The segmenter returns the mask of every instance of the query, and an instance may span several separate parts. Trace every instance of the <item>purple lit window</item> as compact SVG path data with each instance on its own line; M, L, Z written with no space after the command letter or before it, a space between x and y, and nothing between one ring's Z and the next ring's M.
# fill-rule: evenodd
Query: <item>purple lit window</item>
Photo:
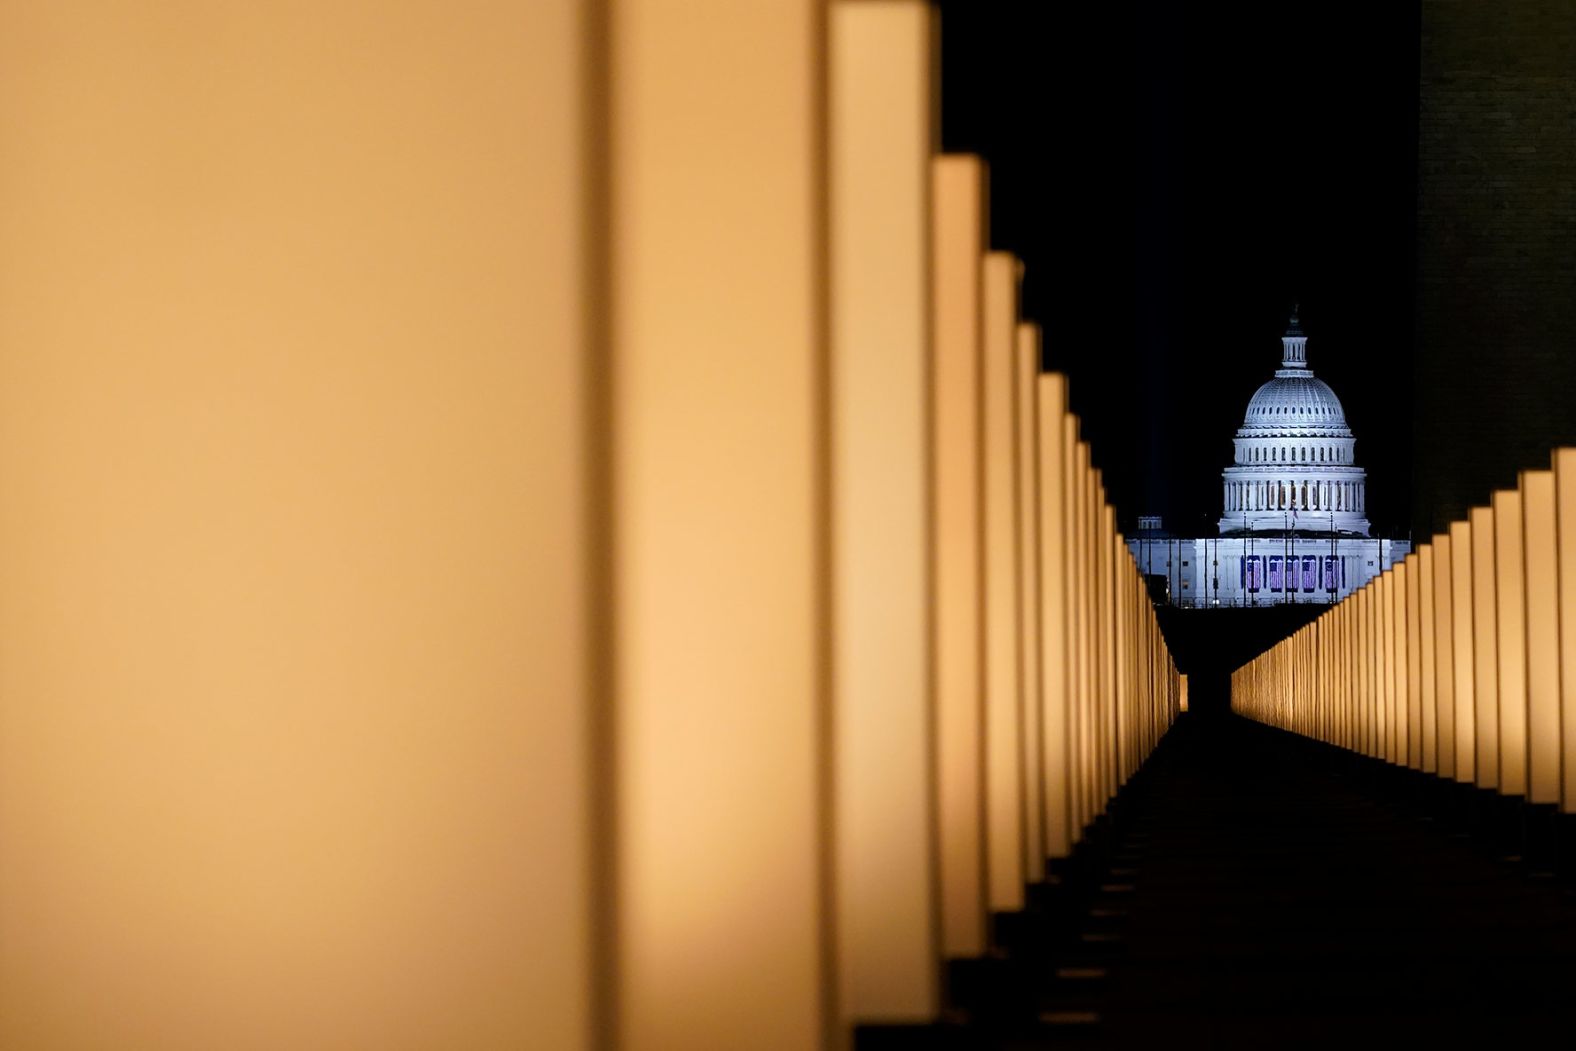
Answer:
M1240 579L1243 587L1250 592L1258 592L1263 585L1263 561L1262 556L1248 556L1241 559L1240 568Z
M1302 560L1302 587L1305 592L1312 592L1316 590L1318 581L1317 580L1318 558L1311 556L1305 556Z
M1268 588L1272 591L1282 591L1282 568L1283 558L1279 556L1268 556Z

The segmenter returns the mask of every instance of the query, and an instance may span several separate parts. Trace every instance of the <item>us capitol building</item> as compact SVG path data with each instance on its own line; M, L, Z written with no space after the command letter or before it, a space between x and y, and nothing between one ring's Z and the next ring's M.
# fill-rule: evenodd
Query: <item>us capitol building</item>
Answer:
M1411 551L1409 541L1371 538L1366 514L1365 473L1354 461L1355 440L1337 396L1308 368L1304 333L1294 310L1284 336L1281 369L1252 396L1234 442L1234 463L1223 471L1223 510L1217 538L1169 538L1157 517L1140 517L1138 532L1128 543L1155 596L1182 607L1244 606L1301 603L1330 604L1357 590Z

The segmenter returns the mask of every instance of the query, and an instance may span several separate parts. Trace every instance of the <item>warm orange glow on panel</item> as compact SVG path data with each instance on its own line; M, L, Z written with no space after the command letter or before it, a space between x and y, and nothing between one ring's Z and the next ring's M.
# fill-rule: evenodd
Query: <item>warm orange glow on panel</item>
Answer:
M1114 509L1108 502L1102 481L1100 488L1097 533L1099 589L1097 622L1101 641L1100 658L1102 688L1096 695L1100 710L1100 797L1102 809L1115 794L1118 783L1117 751L1119 746L1117 712L1119 694L1118 671L1117 552L1114 539L1116 535ZM1103 478L1102 472L1096 470L1097 478Z
M1423 727L1421 653L1421 595L1419 561L1416 552L1408 555L1400 567L1406 590L1401 602L1404 614L1406 659L1401 668L1404 674L1406 711L1406 765L1413 770L1423 770Z
M1070 698L1076 682L1072 665L1070 568L1071 544L1070 468L1073 462L1070 441L1074 436L1074 423L1067 413L1066 377L1054 374L1038 375L1040 631L1042 775L1046 855L1057 859L1069 855L1077 829L1073 827L1071 728Z
M745 7L723 0L632 0L609 8L616 67L611 82L613 356L616 402L618 797L618 1024L625 1049L749 1046L765 1029L784 1047L814 1047L824 1029L822 866L830 840L822 823L825 594L820 451L824 446L823 226L825 221L822 140L823 6L810 0L759 0Z
M1353 686L1354 750L1364 755L1369 755L1368 700L1368 685L1366 673L1368 648L1366 635L1367 613L1367 586L1350 596L1352 615L1352 644L1349 656Z
M1404 561L1394 565L1390 571L1389 596L1391 615L1390 638L1388 644L1390 654L1392 691L1391 700L1394 731L1392 761L1399 765L1408 765L1411 743L1412 726L1410 721L1407 647L1408 639L1406 595L1408 591L1409 568Z
M982 517L980 502L981 276L983 168L977 157L948 156L935 159L933 178L933 489L936 599L935 632L943 929L943 952L949 956L976 956L985 950L983 707L981 587Z
M1554 451L1553 462L1556 479L1556 504L1559 622L1561 748L1562 766L1561 808L1564 813L1576 812L1576 449L1562 448Z
M1436 689L1434 588L1435 584L1434 553L1431 545L1424 544L1418 549L1416 571L1417 591L1417 686L1419 697L1421 736L1421 769L1427 773L1438 773L1438 731Z
M1348 599L1338 607L1338 658L1333 673L1340 700L1340 717L1342 725L1341 743L1343 747L1355 751L1357 747L1355 716L1356 677L1352 671L1354 661L1352 641L1355 621L1356 604Z
M1474 508L1469 511L1472 619L1470 623L1473 681L1472 698L1475 710L1476 785L1483 788L1498 788L1500 784L1500 736L1495 569L1495 517L1491 508Z
M1388 633L1387 628L1390 606L1384 578L1382 574L1373 583L1370 596L1370 629L1373 642L1370 672L1374 694L1374 726L1376 757L1386 761L1389 757L1390 733L1388 722L1390 677L1386 656Z
M1095 687L1091 506L1093 487L1089 445L1080 439L1074 444L1075 468L1072 481L1074 505L1073 544L1070 570L1073 575L1075 654L1078 676L1072 709L1077 767L1075 782L1077 826L1075 832L1080 835L1095 814L1096 807L1093 774L1093 715L1092 700Z
M1478 738L1476 652L1473 629L1476 613L1473 588L1474 550L1473 529L1469 514L1469 521L1450 523L1448 534L1451 562L1450 576L1453 637L1452 645L1455 710L1454 730L1456 742L1455 757L1455 778L1459 783L1478 784L1477 743ZM1497 775L1497 759L1492 769ZM1492 726L1497 728L1497 715ZM1497 745L1493 749L1497 758Z
M1365 673L1368 678L1371 756L1383 760L1387 757L1387 741L1385 700L1386 694L1383 658L1384 654L1383 579L1382 575L1369 585L1365 592L1367 641L1365 645Z
M1115 733L1115 785L1120 786L1131 773L1134 729L1131 654L1131 595L1128 585L1128 573L1131 567L1130 556L1119 532L1115 530L1114 525L1110 542L1113 573L1114 648L1116 687L1114 701Z
M1100 716L1103 676L1099 642L1101 626L1099 617L1098 534L1099 503L1097 473L1092 467L1088 443L1081 441L1079 445L1082 491L1080 552L1082 564L1084 663L1084 690L1081 702L1081 719L1084 781L1085 823L1092 821L1103 810L1104 800L1098 744L1103 727Z
M1019 476L1017 471L1016 328L1018 321L1019 264L1006 253L989 253L983 260L984 493L985 592L984 596L988 895L990 909L1015 910L1022 907L1024 866L1022 733L1023 705L1020 654L1022 639L1020 611Z
M1188 680L1186 674L1179 675L1179 711L1188 711Z
M932 116L932 14L920 0L839 0L830 10L831 334L833 437L834 608L835 891L839 1004L845 1025L863 1019L922 1021L934 1017L939 1009L936 924L930 613L933 599L929 558L929 188Z
M1041 589L1039 427L1039 396L1038 381L1041 347L1039 326L1021 323L1016 329L1015 349L1018 432L1017 455L1019 470L1020 627L1022 632L1020 647L1022 691L1021 747L1024 793L1024 878L1031 883L1044 880L1046 856L1044 786L1043 690L1041 660Z
M1105 743L1108 730L1107 713L1111 686L1106 657L1109 638L1104 617L1104 567L1106 552L1103 544L1102 518L1103 496L1099 470L1091 466L1087 478L1085 538L1088 579L1090 690L1087 700L1089 745L1090 813L1091 820L1103 812L1107 800L1105 771L1106 767Z
M1360 656L1364 681L1366 714L1367 754L1374 758L1383 759L1385 755L1384 749L1383 694L1379 671L1383 648L1378 612L1380 584L1377 578L1362 591L1364 639Z
M1527 744L1527 669L1522 520L1522 497L1517 490L1495 491L1491 501L1494 525L1494 578L1496 602L1499 735L1499 789L1503 794L1521 796L1528 792Z
M0 468L7 485L0 521L0 845L0 1046L21 1051L67 1048L580 1047L589 1037L590 898L587 472L586 281L584 2L540 0L529 11L406 0L376 6L213 2L197 5L7 3L0 40L0 113L7 167L0 199Z
M1526 649L1527 727L1527 801L1537 804L1558 803L1561 795L1558 624L1558 582L1555 477L1551 470L1522 472L1519 486L1522 499L1522 571Z
M1431 545L1433 556L1434 673L1438 754L1437 771L1441 777L1454 780L1457 776L1457 711L1455 691L1453 585L1452 578L1454 561L1452 537L1448 532L1434 535Z
M1396 680L1393 667L1395 658L1395 606L1392 598L1396 573L1393 569L1381 575L1375 583L1375 596L1377 611L1375 648L1380 744L1379 757L1390 763L1395 763L1398 737L1396 722L1395 690Z
M1086 725L1085 700L1087 695L1089 666L1085 649L1088 627L1085 600L1084 473L1087 466L1083 443L1078 440L1078 418L1068 414L1066 434L1069 441L1068 510L1068 635L1070 679L1068 701L1069 747L1069 803L1072 837L1076 843L1088 821L1087 800L1085 730Z

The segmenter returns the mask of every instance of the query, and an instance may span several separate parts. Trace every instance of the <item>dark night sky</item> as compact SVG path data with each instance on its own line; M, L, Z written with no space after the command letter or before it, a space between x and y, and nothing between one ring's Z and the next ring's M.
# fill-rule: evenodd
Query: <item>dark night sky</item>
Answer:
M943 147L983 154L991 165L992 245L1025 258L1025 312L1045 327L1048 366L1066 373L1124 529L1141 513L1163 513L1169 529L1193 535L1220 513L1220 475L1247 401L1276 368L1287 309L1300 299L1311 367L1336 390L1356 434L1358 462L1368 470L1370 519L1383 535L1404 535L1409 520L1418 28L1416 1L1361 5L1200 5L1123 0L1093 5L960 1L942 3Z

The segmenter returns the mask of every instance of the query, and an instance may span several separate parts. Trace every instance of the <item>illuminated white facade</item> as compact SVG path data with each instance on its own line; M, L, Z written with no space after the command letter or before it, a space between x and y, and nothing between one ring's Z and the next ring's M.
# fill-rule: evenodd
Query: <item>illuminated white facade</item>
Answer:
M1365 472L1354 463L1355 441L1338 398L1327 384L1315 377L1307 363L1307 340L1294 310L1284 337L1281 367L1253 396L1234 442L1235 460L1223 473L1223 514L1218 526L1222 536L1269 531L1318 532L1349 536L1367 536Z
M1154 530L1143 530L1127 543L1157 600L1184 607L1219 607L1333 603L1359 589L1412 550L1409 541L1377 538L1295 535L1255 535L1213 538L1173 538Z
M1360 588L1412 550L1408 541L1369 537L1364 471L1355 464L1355 441L1337 396L1307 366L1306 336L1294 311L1283 338L1281 368L1253 396L1234 442L1234 463L1223 471L1223 507L1218 537L1182 538L1165 536L1158 518L1142 518L1129 545L1156 598L1177 606L1200 607L1333 603Z

